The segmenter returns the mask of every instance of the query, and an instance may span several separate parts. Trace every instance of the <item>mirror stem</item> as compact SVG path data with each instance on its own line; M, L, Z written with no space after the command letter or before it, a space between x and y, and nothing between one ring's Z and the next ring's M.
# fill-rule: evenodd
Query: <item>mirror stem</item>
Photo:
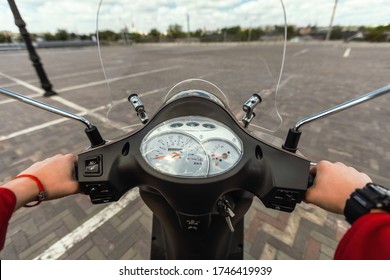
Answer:
M390 84L383 87L370 92L363 95L354 99L350 100L338 105L326 110L303 119L297 122L293 128L290 128L285 142L282 147L286 150L294 153L296 152L301 134L300 128L304 125L317 120L330 116L334 114L345 110L366 102L390 92Z
M85 132L91 143L91 147L96 147L102 145L106 142L101 136L96 126L95 126L89 121L83 117L66 111L50 105L30 98L15 92L9 90L4 88L0 88L0 93L6 95L6 96L25 103L29 105L33 106L64 117L78 121L82 123L86 126Z

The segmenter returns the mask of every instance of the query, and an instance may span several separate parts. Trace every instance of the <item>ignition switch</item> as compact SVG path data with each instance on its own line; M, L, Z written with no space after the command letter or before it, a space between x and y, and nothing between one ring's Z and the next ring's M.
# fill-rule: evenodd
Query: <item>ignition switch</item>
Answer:
M233 208L231 204L225 196L222 196L217 202L217 209L219 213L222 217L224 217L231 232L234 232L234 228L231 220L235 215L235 214L232 209Z

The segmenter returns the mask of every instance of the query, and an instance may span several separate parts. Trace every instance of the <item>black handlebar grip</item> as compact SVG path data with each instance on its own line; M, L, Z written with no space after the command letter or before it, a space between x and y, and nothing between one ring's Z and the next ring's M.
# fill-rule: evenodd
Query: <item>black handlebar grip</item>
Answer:
M77 160L74 166L74 177L76 180L77 182L78 180L78 162Z
M315 177L315 174L311 174L310 172L308 180L308 188L312 187L314 183L316 175Z

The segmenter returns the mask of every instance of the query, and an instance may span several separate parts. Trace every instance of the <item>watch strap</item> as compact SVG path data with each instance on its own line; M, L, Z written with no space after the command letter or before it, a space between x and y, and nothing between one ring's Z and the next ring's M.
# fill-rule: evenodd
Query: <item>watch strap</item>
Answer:
M371 210L365 207L364 207L362 203L361 203L357 201L361 201L360 197L354 193L353 193L349 199L347 200L346 205L344 209L344 215L347 221L351 224L361 216L368 213Z
M358 189L353 192L350 197L347 201L344 210L344 214L347 221L351 224L361 216L370 212L373 208L383 209L388 211L388 207L384 207L385 200L390 201L390 197L381 193L377 189L378 187L383 188L383 187L372 183L368 183L363 189Z

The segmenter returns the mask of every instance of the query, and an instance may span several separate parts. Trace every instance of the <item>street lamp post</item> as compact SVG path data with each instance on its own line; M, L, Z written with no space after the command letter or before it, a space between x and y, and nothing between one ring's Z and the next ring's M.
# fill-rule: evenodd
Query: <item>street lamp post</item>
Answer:
M331 34L333 26L333 22L335 14L338 1L339 0L335 0L335 1L332 14L331 17L331 18L328 31L326 37L326 41L329 41L330 39Z
M23 20L15 3L14 0L8 0L9 5L12 12L15 20L15 24L19 29L19 31L25 43L27 49L29 53L29 56L41 82L41 86L45 91L44 96L47 97L58 94L52 89L52 85L48 78L38 55L36 52L31 40L30 35L26 28L26 24Z

